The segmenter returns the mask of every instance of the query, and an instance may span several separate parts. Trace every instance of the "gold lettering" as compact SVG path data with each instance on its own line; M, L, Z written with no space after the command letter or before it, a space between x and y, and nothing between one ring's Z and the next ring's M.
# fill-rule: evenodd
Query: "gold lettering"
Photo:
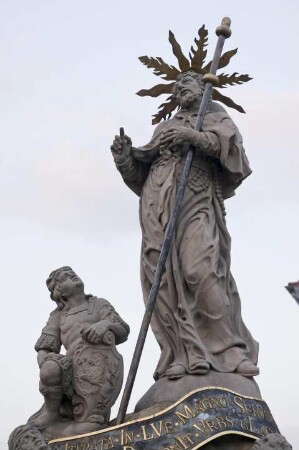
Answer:
M244 406L246 415L251 415L252 413L252 408L248 405L245 403Z
M205 408L203 408L203 406L196 402L195 404L194 402L194 407L197 414L203 412L205 412Z
M173 432L173 423L171 422L166 422L163 424L167 435L168 434L169 434Z
M143 435L143 439L146 440L150 440L154 438L154 435L153 434L149 435L147 435L145 427L145 425L142 425L141 427Z
M221 408L226 407L228 406L226 398L222 397L217 397L219 398L211 398L211 406L214 408Z
M204 428L200 428L200 426L196 424L193 425L194 428L198 431L205 435L206 434L205 429L205 423L204 425L203 421L200 421Z
M208 420L206 421L205 421L211 432L213 432L213 430L214 430L218 431L217 424L216 426L213 422L213 420Z
M182 450L182 448L180 444L178 443L173 444L175 445L170 445L169 447L162 449L165 450Z
M107 440L107 449L109 449L114 448L114 444L112 438L113 437L109 437Z
M247 430L248 427L247 426L246 420L241 420L240 423L240 425L243 430Z
M188 449L189 447L188 443L189 444L195 445L191 438L192 434L190 433L184 435L176 437L177 441L183 446L184 450ZM188 441L187 443L185 442Z
M266 412L261 406L254 404L252 406L252 414L256 417L260 419L265 419L266 417Z
M263 426L260 431L261 431L262 435L265 436L272 433L275 433L276 431L272 429L273 428L267 426Z
M212 408L211 401L211 399L210 398L206 398L202 400L202 404L205 409L205 410L210 409Z
M159 422L159 428L158 430L155 424L156 423L151 423L150 425L151 427L157 435L159 438L161 435L162 431L162 427L163 423L161 419Z
M104 446L103 448L104 444L104 440L102 439L96 442L98 443L95 443L96 447L97 450L98 446L99 445L100 450L103 450Z
M233 420L230 416L226 416L225 418L228 423L228 424L231 428L234 424Z
M249 417L248 417L243 420L241 420L240 424L241 428L247 431L251 431L251 432L253 431L252 424L252 419Z
M175 413L175 416L179 419L185 424L191 417L194 418L196 416L192 411L187 405L184 405L184 413L178 412Z
M234 403L239 407L241 412L244 414L245 414L246 410L245 406L243 404L243 399L241 397L235 396L234 399Z
M252 422L252 418L249 417L248 419L249 421L249 428L251 432L253 431Z
M215 418L217 423L220 428L226 428L227 426L227 425L223 417L217 417Z
M133 431L131 432L130 433L125 430L121 430L121 445L126 445L130 443L134 442L134 433Z

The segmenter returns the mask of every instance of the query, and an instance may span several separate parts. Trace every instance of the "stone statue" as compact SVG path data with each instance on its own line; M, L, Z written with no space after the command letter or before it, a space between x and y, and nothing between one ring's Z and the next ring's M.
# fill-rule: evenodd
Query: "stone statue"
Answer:
M166 228L173 205L186 154L184 144L192 144L196 150L175 233L152 320L152 328L161 349L161 356L154 376L155 380L165 377L179 379L187 374L204 375L212 369L218 372L235 373L248 377L257 376L258 345L242 321L239 296L235 282L230 271L230 238L225 221L224 200L234 195L236 189L251 172L238 129L221 105L212 101L204 121L203 132L197 132L194 127L203 90L202 76L190 70L179 74L174 85L173 94L180 108L173 118L161 122L156 128L148 145L136 148L128 136L116 136L111 147L116 166L128 187L140 197L140 220L142 232L141 279L145 303L147 301Z
M36 427L30 424L25 425L21 425L14 429L12 433L10 434L8 442L8 450L47 450L48 447L43 437Z
M52 272L47 280L46 284L57 307L51 314L35 346L40 370L40 391L44 397L44 406L28 420L28 424L13 431L10 438L10 450L16 450L15 441L26 440L29 435L39 436L38 440L42 442L40 432L44 436L52 438L57 436L70 435L100 429L108 425L109 421L111 408L118 396L122 385L123 375L123 363L121 355L117 351L115 345L126 341L129 333L129 327L120 317L107 300L89 295L85 295L83 282L70 267L62 267ZM62 345L66 349L66 354L60 354ZM43 447L36 446L32 444L32 448L43 450ZM22 443L21 448L28 450Z

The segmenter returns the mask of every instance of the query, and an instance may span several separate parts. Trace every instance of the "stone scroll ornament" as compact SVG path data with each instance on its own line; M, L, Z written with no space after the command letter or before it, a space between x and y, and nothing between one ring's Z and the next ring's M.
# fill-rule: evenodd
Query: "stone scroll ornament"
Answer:
M142 56L138 58L146 67L152 70L154 74L169 82L156 85L149 89L141 89L136 94L143 97L146 96L157 97L163 94L171 94L166 101L159 106L159 110L153 117L152 124L158 124L161 120L165 120L170 118L174 110L179 108L173 92L175 81L182 72L193 71L201 75L209 74L212 61L207 62L208 31L203 24L198 31L198 35L194 40L195 46L192 45L189 52L189 60L184 54L172 31L169 31L169 40L174 55L177 59L179 68L167 63L160 57L154 57ZM240 85L253 79L247 74L240 74L235 72L231 74L222 73L218 75L219 82L217 87L221 89L236 85ZM212 100L221 102L221 103L242 113L245 113L244 109L230 98L222 94L215 86L212 92ZM222 69L228 65L231 59L237 53L238 48L225 52L221 57L219 62L218 69Z

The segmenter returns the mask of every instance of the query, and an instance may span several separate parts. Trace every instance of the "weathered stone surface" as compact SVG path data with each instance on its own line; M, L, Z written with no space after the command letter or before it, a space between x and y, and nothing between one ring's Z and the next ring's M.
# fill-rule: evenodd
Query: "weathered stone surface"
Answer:
M235 391L243 395L261 399L261 394L258 386L254 379L245 377L232 373L220 373L212 370L206 375L197 376L191 375L185 375L184 377L177 380L170 380L166 377L160 379L154 383L151 387L138 402L135 408L135 412L139 412L147 408L155 406L158 408L160 404L172 404L187 394L200 388L211 386L221 387L227 389Z
M87 450L105 450L111 448L118 450L153 450L180 450L187 449L192 450L204 446L217 445L224 437L226 442L240 444L241 449L250 448L249 444L269 433L278 432L277 426L266 403L260 399L240 395L227 389L215 388L202 388L191 393L165 409L159 411L157 406L143 411L126 416L126 422L116 427L111 423L109 428L93 433L50 441L49 444L53 450L75 450L79 448Z
M70 267L63 267L52 272L47 281L47 286L51 294L51 299L56 303L57 307L50 315L47 323L43 329L35 347L38 354L38 362L40 369L40 391L44 398L44 403L41 409L30 417L27 425L19 427L11 433L10 450L17 450L15 442L23 443L31 440L33 449L35 444L39 447L43 439L80 434L107 427L109 423L111 408L118 396L122 385L123 375L123 359L116 349L116 345L126 341L129 331L129 327L120 317L109 302L104 299L85 294L83 282ZM59 353L62 347L66 350L66 354ZM42 438L38 431L42 432Z
M273 433L257 441L255 445L253 446L252 450L292 450L292 447L283 436L278 433Z
M126 184L140 197L140 218L142 233L141 268L141 279L144 299L146 303L153 282L158 259L186 158L186 145L190 143L195 149L190 174L176 225L173 240L160 287L151 325L161 349L161 355L154 376L156 380L166 376L170 379L176 379L187 375L202 375L211 370L226 373L236 372L244 376L253 376L258 374L257 362L258 346L243 322L241 315L240 300L236 285L230 271L230 253L231 243L224 216L224 200L233 195L235 190L251 172L238 129L221 105L211 102L203 124L203 131L195 130L196 119L203 91L203 83L199 74L189 71L178 76L174 86L174 92L181 109L170 119L160 123L148 145L136 148L128 136L116 136L112 146L112 152L117 167Z

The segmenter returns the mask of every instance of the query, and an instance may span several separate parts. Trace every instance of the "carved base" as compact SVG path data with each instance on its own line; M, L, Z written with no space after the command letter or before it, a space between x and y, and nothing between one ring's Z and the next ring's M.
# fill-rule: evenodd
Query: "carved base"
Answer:
M258 385L253 378L249 378L233 373L220 373L212 370L206 375L187 375L177 380L170 380L166 377L162 378L153 384L151 387L137 403L135 409L135 413L138 413L149 408L154 408L159 411L159 405L161 405L161 409L174 403L187 394L192 391L206 387L215 386L221 388L228 389L239 393L242 395L262 399Z
M118 450L193 450L200 448L207 450L269 450L273 449L288 450L292 448L280 434L267 404L261 399L242 395L228 389L213 387L206 387L191 392L170 406L157 412L157 405L148 410L126 417L126 422L121 425L113 426L99 430L95 428L99 424L86 424L86 432L83 427L77 435L72 435L71 428L69 437L60 437L50 441L45 434L42 435L30 425L19 427L11 434L9 450L26 450L22 446L22 442L31 441L30 450L107 450L111 448ZM54 431L59 435L59 428Z
M127 416L124 424L108 428L83 435L57 439L50 441L49 444L52 450L103 450L111 448L118 450L169 450L193 450L203 447L208 450L217 449L232 450L232 444L236 450L247 450L251 449L256 440L269 434L279 432L274 420L268 407L262 399L242 395L228 389L213 387L209 386L190 392L178 401L156 413L157 405L147 410Z

